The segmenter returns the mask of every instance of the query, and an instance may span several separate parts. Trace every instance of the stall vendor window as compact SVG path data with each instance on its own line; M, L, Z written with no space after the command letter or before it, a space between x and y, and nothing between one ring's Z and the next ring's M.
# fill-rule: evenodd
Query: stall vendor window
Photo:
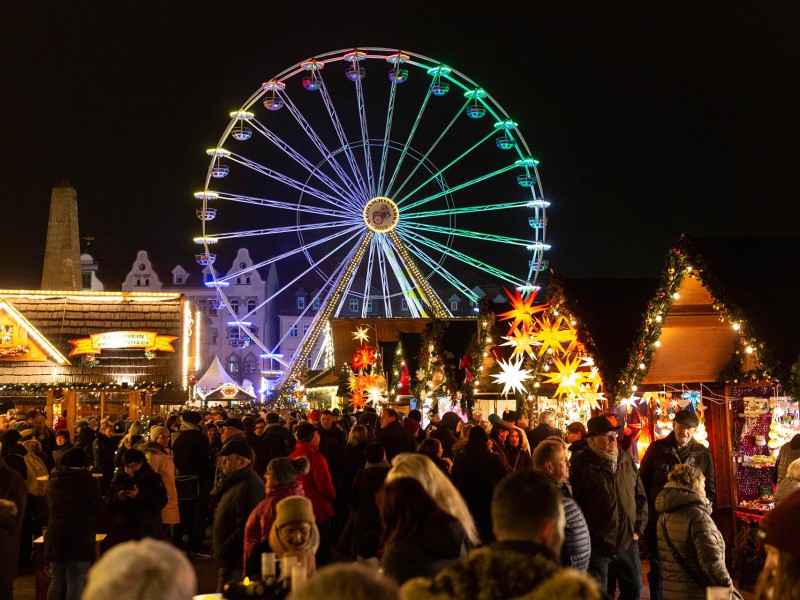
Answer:
M0 345L12 345L14 341L14 325L0 325Z

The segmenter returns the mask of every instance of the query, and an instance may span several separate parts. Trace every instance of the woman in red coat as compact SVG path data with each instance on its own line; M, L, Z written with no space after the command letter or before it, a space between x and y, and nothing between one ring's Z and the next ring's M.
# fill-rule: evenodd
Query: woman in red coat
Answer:
M331 519L334 515L333 502L336 498L336 494L327 462L324 456L318 452L318 445L320 436L317 428L307 422L303 422L295 429L295 436L298 442L295 451L290 454L289 458L295 458L304 457L308 459L310 467L309 472L299 477L304 489L305 495L312 503L314 514L320 534L320 544L317 554L317 565L321 566L330 562L330 557L332 544L331 533Z

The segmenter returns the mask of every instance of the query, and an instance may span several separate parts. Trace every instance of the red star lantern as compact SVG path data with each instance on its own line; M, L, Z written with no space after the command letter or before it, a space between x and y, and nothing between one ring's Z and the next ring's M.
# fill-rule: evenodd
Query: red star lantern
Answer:
M352 362L352 369L355 371L365 369L372 365L376 364L375 355L375 349L366 346L362 346L354 351Z

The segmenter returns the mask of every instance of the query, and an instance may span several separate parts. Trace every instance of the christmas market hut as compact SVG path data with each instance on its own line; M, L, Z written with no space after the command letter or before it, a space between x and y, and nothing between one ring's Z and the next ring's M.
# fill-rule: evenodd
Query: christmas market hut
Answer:
M647 412L651 419L651 433L657 438L669 434L675 411L691 405L701 420L695 437L708 446L714 458L717 497L714 504L714 516L730 548L735 548L734 568L744 588L752 584L754 556L763 550L754 537L756 521L771 508L775 457L783 443L800 431L797 399L800 391L800 313L792 307L800 292L800 237L696 237L685 235L669 253L659 286L642 318L639 334L618 381L617 396ZM733 541L734 518L738 524L735 545Z
M113 415L123 419L134 419L151 415L153 410L152 395L161 390L176 390L185 395L189 371L194 365L196 342L193 336L189 307L181 294L60 291L0 290L0 400L17 408L45 408L50 424L54 417L65 416L71 431L76 419L102 418Z

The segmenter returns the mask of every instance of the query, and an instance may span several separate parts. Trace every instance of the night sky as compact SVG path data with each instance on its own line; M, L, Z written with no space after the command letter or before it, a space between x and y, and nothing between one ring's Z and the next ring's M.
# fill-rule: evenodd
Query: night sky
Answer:
M78 191L81 234L95 237L90 252L119 281L142 247L165 272L179 261L189 265L198 228L192 193L202 188L208 162L204 150L215 145L229 117L260 84L292 64L330 50L366 46L401 48L441 60L481 83L518 123L539 164L546 198L550 200L549 258L554 269L571 276L656 277L667 251L684 231L700 235L800 235L800 43L800 5L790 2L519 2L232 2L144 1L133 3L4 1L0 14L0 192L3 259L0 287L39 287L51 186L66 178Z

